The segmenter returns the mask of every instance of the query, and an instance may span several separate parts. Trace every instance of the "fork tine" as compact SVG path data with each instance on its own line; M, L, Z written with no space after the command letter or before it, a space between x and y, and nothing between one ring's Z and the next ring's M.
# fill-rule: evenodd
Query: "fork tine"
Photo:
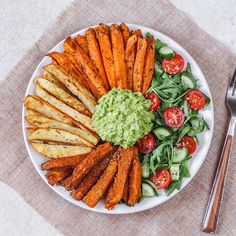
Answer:
M230 82L229 81L228 92L229 93L232 95L234 94L234 92L236 84L235 81L236 83L236 67L232 78Z

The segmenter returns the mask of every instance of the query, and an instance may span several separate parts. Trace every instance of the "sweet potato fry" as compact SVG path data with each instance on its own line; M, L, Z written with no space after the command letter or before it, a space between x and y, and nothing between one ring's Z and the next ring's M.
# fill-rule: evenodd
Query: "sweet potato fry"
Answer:
M96 67L99 74L102 80L104 86L107 91L109 90L109 86L106 75L100 50L98 40L97 42L95 31L91 28L87 30L86 29L85 35L88 43L89 55L91 60Z
M143 72L145 60L147 44L147 42L145 38L138 38L137 49L136 57L134 66L133 79L133 91L136 92L141 92L142 90L143 76Z
M119 28L116 24L112 24L110 28L111 32L112 50L114 59L115 73L116 77L117 87L124 89L127 89L127 77L126 73L125 56L124 46L123 37L121 32Z
M101 78L97 71L96 67L95 66L92 62L87 54L83 51L81 47L78 47L75 53L74 52L74 57L78 63L82 67L83 71L89 80L89 86L91 91L96 98L99 98L107 93L107 91L104 86Z
M59 168L61 169L49 171L46 175L46 177L48 181L49 184L53 186L54 185L58 183L65 178L71 174L73 170L72 168Z
M54 159L49 160L41 164L41 169L44 170L49 170L57 168L62 168L64 167L69 168L69 167L73 168L80 163L83 159L87 157L87 154L84 154L82 155L68 156L66 157Z
M133 155L133 160L129 175L128 192L128 205L134 206L138 201L141 195L141 186L142 172L141 165L139 161L138 154L138 150L135 146L134 148Z
M71 38L71 36L70 36L66 38L63 44L63 47L65 52L74 53L77 49L79 46L76 41L76 40Z
M62 185L68 190L72 190L78 186L81 181L95 165L111 152L112 152L113 148L113 146L109 143L105 143L98 146L92 151L90 152L84 160L76 166L74 170L72 175L68 178L63 181Z
M72 119L72 118L65 114L60 111L43 100L36 96L27 96L24 101L24 104L27 109L30 109L40 113L48 117L61 122L64 123L65 123L74 127L79 127L80 125L80 123Z
M106 74L110 88L116 87L116 77L115 72L114 59L113 57L111 43L109 37L109 28L103 27L104 26L100 26L95 28L96 35L98 39L100 47L102 57Z
M120 26L121 31L123 36L123 39L125 47L126 47L126 43L130 35L130 31L128 27L125 23L121 23Z
M100 176L106 168L111 158L111 156L109 155L101 161L95 166L94 166L88 174L82 181L79 185L77 189L72 192L71 195L74 199L79 200L81 200L88 192L96 182Z
M143 78L142 93L145 94L150 86L152 79L154 71L155 61L155 43L154 38L152 35L151 37L147 39L147 49L145 62L143 74Z
M127 178L125 184L123 192L123 194L122 198L125 203L128 204L128 184L129 178Z
M81 113L90 117L92 116L92 114L82 102L70 94L66 92L62 89L58 87L46 79L42 78L43 77L38 77L36 80L36 81L42 88L46 90L50 93L56 97Z
M139 29L135 29L137 30L132 31L132 35L134 35L134 34L138 36L138 37L142 37L142 31Z
M121 153L118 165L118 170L113 183L109 189L105 200L105 208L109 209L109 210L114 208L120 201L122 198L124 190L125 183L128 177L129 170L131 166L133 158L133 147L126 149L121 149Z
M88 56L89 54L88 43L85 36L79 35L79 33L76 37L76 41L77 43L83 50Z
M133 75L135 59L136 51L137 42L138 38L137 35L133 34L135 35L130 36L127 41L125 53L126 64L127 82L127 88L132 90L133 86Z
M110 185L111 185L115 175L117 172L118 161L120 157L120 153L119 148L113 156L109 163L108 166L103 173L96 183L82 200L86 204L90 207L94 207L103 196L107 190Z
M57 65L48 65L44 67L45 70L52 74L57 78L61 81L60 82L64 84L71 92L73 94L79 98L87 107L90 111L92 113L94 113L95 109L97 103L95 98L94 97L80 82L70 75L68 74L66 70Z

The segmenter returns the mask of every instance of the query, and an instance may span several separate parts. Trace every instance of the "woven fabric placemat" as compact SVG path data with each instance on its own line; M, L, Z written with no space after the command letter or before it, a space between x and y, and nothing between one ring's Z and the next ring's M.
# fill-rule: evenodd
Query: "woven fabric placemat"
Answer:
M236 57L227 49L197 26L184 14L167 1L161 0L136 0L124 1L94 0L82 1L76 1L59 16L55 23L45 32L32 49L27 52L20 62L7 77L5 83L1 85L0 90L1 103L0 108L0 120L1 134L0 151L1 155L0 168L0 180L14 189L38 212L50 223L66 235L111 235L115 236L128 235L201 235L201 224L207 203L215 170L225 136L229 115L224 102L227 84L236 64ZM198 173L188 186L180 193L169 201L151 210L129 215L105 215L91 212L72 205L51 190L38 175L29 158L23 141L21 119L21 114L24 95L29 80L37 65L51 48L68 35L86 27L103 22L123 22L134 23L150 27L171 37L186 49L198 63L207 79L213 96L215 119L214 137L206 160ZM235 152L233 152L229 169L227 183L225 189L218 234L225 235L236 235L236 191Z

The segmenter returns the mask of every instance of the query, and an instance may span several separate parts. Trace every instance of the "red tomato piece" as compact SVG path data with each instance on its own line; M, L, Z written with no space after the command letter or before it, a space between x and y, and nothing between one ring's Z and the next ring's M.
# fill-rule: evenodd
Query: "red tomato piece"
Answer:
M144 153L148 153L152 151L155 147L156 146L156 142L154 136L150 133L149 133L146 135L141 139L137 142L137 145L139 152Z
M190 109L195 110L199 110L203 108L206 102L206 99L204 95L201 91L194 89L192 90L191 90L185 94L184 98L187 102Z
M164 121L168 127L169 126L171 128L178 128L182 126L184 122L184 118L185 119L183 111L180 108L176 107L172 107L168 108L164 111L163 116Z
M175 54L173 58L164 58L162 61L162 66L165 72L172 75L177 74L181 72L182 72L182 71L184 67L184 61L183 57L179 54Z
M162 169L157 169L156 173L151 176L150 179L156 186L157 189L163 189L167 188L171 181L171 175L169 171L167 169L161 168Z
M178 146L179 147L184 147L188 149L188 154L190 155L195 152L195 151L197 147L197 145L195 141L191 136L185 135Z
M157 94L153 92L146 94L145 97L146 99L151 101L151 105L149 110L152 111L157 110L160 105L160 100Z

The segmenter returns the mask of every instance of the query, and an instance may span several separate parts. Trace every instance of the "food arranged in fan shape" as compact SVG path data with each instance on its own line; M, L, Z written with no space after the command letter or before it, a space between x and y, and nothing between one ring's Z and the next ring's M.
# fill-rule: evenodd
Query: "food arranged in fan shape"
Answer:
M145 36L140 29L130 30L125 23L108 25L101 23L97 27L87 29L84 35L78 35L74 38L68 37L64 42L64 52L50 52L47 56L51 57L51 63L44 67L44 73L35 79L35 85L36 95L27 96L24 101L25 108L27 112L25 119L31 126L27 128L28 132L28 140L36 151L49 159L41 164L41 169L47 171L46 177L50 185L60 185L71 192L71 197L77 200L81 200L90 207L95 207L100 200L104 201L105 208L112 209L118 204L133 206L143 199L158 196L160 191L165 191L168 196L176 189L180 189L182 180L190 176L188 165L190 160L198 145L197 135L209 129L207 123L198 112L210 103L206 94L200 91L196 79L192 73L190 64L185 62L184 58L159 39L155 39L149 32Z

